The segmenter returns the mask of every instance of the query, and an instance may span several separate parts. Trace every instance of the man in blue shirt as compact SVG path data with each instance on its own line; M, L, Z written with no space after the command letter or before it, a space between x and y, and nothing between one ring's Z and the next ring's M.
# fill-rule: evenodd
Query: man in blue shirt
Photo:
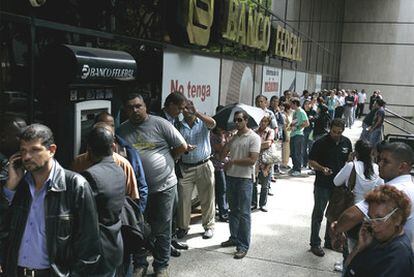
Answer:
M191 197L195 186L197 186L198 196L201 202L202 220L202 224L205 230L202 238L207 239L213 237L213 232L215 212L214 173L214 167L210 159L211 152L210 137L210 130L214 128L216 124L215 120L211 117L196 111L193 102L188 100L183 111L184 119L179 126L179 130L188 144L193 147L192 151L188 152L181 157L180 165L182 176L178 184L178 198L177 223L179 229L177 236L181 233L185 235L189 227L191 215Z
M6 276L88 276L93 266L100 259L100 247L98 239L98 222L96 208L89 184L82 176L63 169L54 158L57 147L50 129L46 126L39 124L33 124L26 128L20 138L20 152L10 156L8 170L9 175L6 183L2 189L9 203L8 210L2 211L2 216L8 218L0 225L0 260Z

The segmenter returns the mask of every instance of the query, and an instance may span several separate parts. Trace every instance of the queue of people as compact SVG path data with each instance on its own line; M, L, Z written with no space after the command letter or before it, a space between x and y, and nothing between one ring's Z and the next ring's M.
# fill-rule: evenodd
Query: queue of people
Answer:
M367 272L366 259L374 259L394 263L389 272L401 276L414 270L412 249L414 217L413 211L414 185L409 176L414 157L413 149L401 143L380 145L385 102L377 96L359 141L355 145L355 152L350 140L343 135L345 128L350 127L357 116L363 115L364 92L331 90L316 95L304 90L302 97L291 91L285 91L282 97L273 96L270 102L261 94L256 99L256 106L266 112L255 130L249 127L249 114L243 111L234 112L234 132L221 128L213 118L197 111L195 105L178 92L168 95L160 115L149 114L142 94L130 93L123 103L128 119L115 130L114 118L106 111L97 115L94 126L88 135L86 151L75 158L71 167L72 171L64 169L54 157L58 147L49 128L41 124L26 125L22 119L11 117L0 123L1 185L0 209L3 215L0 219L0 269L8 276L146 276L149 265L147 255L152 254L155 276L168 276L170 256L179 256L182 249L188 249L187 244L175 240L187 237L190 226L193 189L197 188L202 213L203 240L214 237L216 203L218 207L218 220L229 224L229 239L221 243L221 247L235 247L234 259L243 259L247 254L251 244L251 212L258 208L265 213L272 179L281 171L290 169L289 175L295 177L302 176L301 169L308 167L316 174L310 243L312 253L321 257L325 255L319 234L325 210L330 202L335 187L352 187L355 205L327 222L323 247L330 249L339 241L344 255L344 275ZM151 229L147 236L142 235L142 244L131 252L123 228L127 223L122 220L128 198L136 204L136 212L144 216ZM280 161L268 162L261 157L277 144L280 148ZM407 258L404 263L386 254L384 247ZM357 236L343 233L357 227ZM372 154L373 148L377 149L378 165ZM371 262L372 266L380 267L381 263ZM294 168L288 167L290 157Z

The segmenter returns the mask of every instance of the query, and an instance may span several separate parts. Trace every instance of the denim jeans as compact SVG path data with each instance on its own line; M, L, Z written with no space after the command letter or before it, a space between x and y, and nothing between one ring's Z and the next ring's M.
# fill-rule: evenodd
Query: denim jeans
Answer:
M227 217L228 215L228 208L229 210L226 194L226 179L224 171L215 171L215 184L216 204L217 202L220 217Z
M321 240L319 236L319 233L324 214L326 208L332 193L332 188L319 186L315 185L314 190L314 206L312 214L311 232L310 243L311 246L321 246ZM326 244L330 245L330 240L328 231L330 227L330 223L328 221L326 225L325 235L324 239Z
M374 148L381 142L382 138L382 127L381 127L374 129L369 135L369 141L372 147L374 147Z
M229 218L230 240L236 243L237 250L242 251L247 251L250 245L251 229L251 207L250 207L252 196L253 181L251 179L226 176L227 186L227 190L229 197L230 213Z
M302 161L302 154L304 142L304 136L302 135L296 135L290 138L290 144L291 154L293 166L293 171L297 171L299 172L301 171Z
M252 202L252 206L257 206L258 188L258 183L262 184L261 185L261 188L259 202L259 206L262 207L266 206L267 202L268 190L270 186L271 172L265 177L262 171L260 171L258 175L257 181L254 183L253 190Z
M305 166L308 164L308 153L310 152L311 146L313 142L310 138L310 135L312 131L312 127L310 127L304 129L304 140L302 152L302 165Z
M152 253L154 258L153 267L155 271L168 267L170 256L171 232L172 217L174 200L177 193L177 185L164 191L152 193L148 195L148 200L145 214L149 223L151 226L151 240L154 240L154 247ZM135 267L148 267L148 263L145 255L140 255L135 257L134 258Z

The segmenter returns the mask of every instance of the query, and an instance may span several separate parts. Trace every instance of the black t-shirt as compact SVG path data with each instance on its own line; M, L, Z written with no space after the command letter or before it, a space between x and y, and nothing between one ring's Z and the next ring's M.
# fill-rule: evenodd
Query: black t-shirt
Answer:
M414 255L408 238L405 234L395 238L390 242L385 245L381 245L377 242L374 241L370 247L355 256L347 268L345 275L347 277L361 276L362 277L403 277L414 276Z
M328 176L324 175L321 171L317 170L316 172L315 185L319 186L328 187L334 187L333 179L345 164L348 159L349 153L353 152L352 151L352 143L347 137L341 136L339 141L337 144L331 137L329 133L315 142L312 147L309 156L309 160L313 160L317 162L322 166L330 168L334 173Z
M352 96L346 96L345 98L345 102L346 104L345 105L350 107L354 106L354 102L355 100L354 96L350 95Z

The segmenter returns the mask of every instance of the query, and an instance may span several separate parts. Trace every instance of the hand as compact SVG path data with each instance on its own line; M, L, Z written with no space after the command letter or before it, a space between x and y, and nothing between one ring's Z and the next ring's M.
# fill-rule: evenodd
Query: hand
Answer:
M194 104L191 100L187 100L185 109L186 109L188 113L195 115L197 112L195 108Z
M354 160L356 155L356 152L351 152L348 157L348 162L350 162Z
M5 186L6 188L11 190L15 190L20 181L23 177L24 175L24 171L22 167L23 166L17 166L20 161L21 164L21 157L20 153L15 153L9 158L8 173L9 175Z
M327 167L323 167L322 171L325 176L333 175L331 174L333 173L331 169Z
M224 169L226 171L232 167L234 163L232 160L228 160L228 161L226 164L225 162Z
M187 149L188 152L192 151L198 147L196 145L192 145L188 144Z
M359 251L361 251L371 244L373 238L372 234L370 230L371 227L369 223L365 222L362 225L362 226L359 233L359 238L357 246Z
M335 221L333 222L332 222L330 226L331 230L335 236L336 235L338 234L338 233L336 229L337 223L339 222Z

